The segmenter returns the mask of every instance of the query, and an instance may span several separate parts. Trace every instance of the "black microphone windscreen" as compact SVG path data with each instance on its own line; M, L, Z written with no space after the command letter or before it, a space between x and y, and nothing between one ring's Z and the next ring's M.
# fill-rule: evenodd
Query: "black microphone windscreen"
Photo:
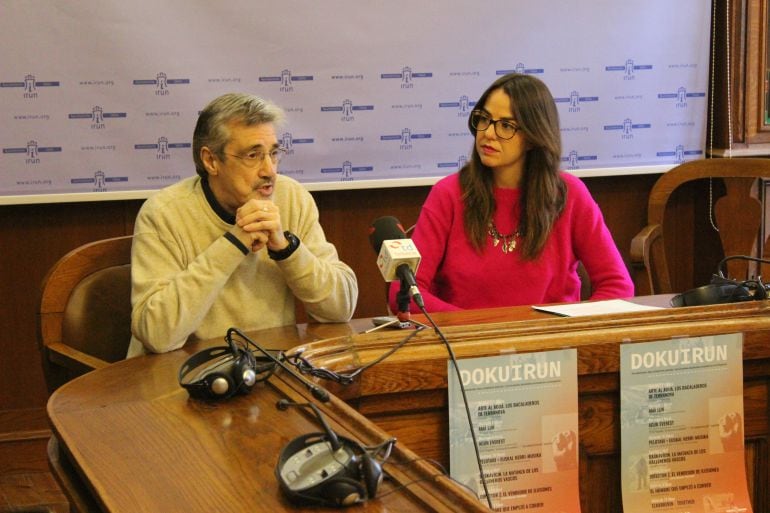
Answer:
M401 239L408 238L399 220L392 216L384 216L375 220L370 227L369 239L375 253L379 254L383 241L388 240Z

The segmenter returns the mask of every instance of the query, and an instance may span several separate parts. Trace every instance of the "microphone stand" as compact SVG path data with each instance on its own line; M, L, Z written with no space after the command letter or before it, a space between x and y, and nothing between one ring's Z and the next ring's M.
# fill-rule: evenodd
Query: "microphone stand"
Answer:
M409 306L411 298L410 293L410 284L404 279L400 279L400 288L396 296L398 311L395 318L388 322L365 331L364 333L369 333L391 326L398 325L397 327L401 329L407 328L411 325L418 326L425 328L429 328L429 326L418 321L412 320Z

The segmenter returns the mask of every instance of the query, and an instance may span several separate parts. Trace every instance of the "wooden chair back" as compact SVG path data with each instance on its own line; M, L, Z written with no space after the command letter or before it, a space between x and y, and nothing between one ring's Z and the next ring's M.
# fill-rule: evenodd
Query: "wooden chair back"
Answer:
M131 308L130 301L130 261L132 236L123 236L88 243L73 250L61 258L48 272L43 281L39 309L37 313L38 341L42 356L44 374L50 393L65 382L93 369L97 369L124 358L131 338L130 323Z
M713 219L717 228L724 256L756 256L770 254L770 248L764 241L760 241L763 213L761 178L770 178L770 159L754 158L739 158L727 159L715 158L689 161L675 167L662 175L652 188L648 202L648 224L631 242L630 254L632 267L644 276L643 283L637 283L637 295L682 292L673 290L667 257L667 247L664 238L668 202L675 190L686 183L702 179L722 179L726 193L713 203ZM750 262L735 259L727 262L726 270L729 277L742 280L767 271L770 267L758 271Z

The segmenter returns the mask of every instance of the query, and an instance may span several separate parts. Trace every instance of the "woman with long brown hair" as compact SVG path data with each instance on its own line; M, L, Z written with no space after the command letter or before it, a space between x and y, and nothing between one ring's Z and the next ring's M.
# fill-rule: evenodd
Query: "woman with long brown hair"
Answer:
M624 298L633 296L634 290L628 271L605 224L600 209L581 180L561 171L561 143L558 114L554 100L546 85L535 77L523 74L510 74L499 78L482 94L469 118L468 126L475 139L470 160L459 172L444 178L435 184L422 208L412 238L422 257L417 274L417 280L428 312L501 306L578 301L581 283L577 270L580 261L588 272L593 290L592 299ZM391 290L391 306L396 310L395 298L398 288L395 283Z

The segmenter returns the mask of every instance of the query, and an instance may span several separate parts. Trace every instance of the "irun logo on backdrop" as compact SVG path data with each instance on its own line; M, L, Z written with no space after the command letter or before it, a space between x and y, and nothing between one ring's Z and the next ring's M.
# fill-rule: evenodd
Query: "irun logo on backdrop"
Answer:
M476 105L476 101L470 101L468 95L461 95L458 101L446 102L439 102L439 108L452 108L457 109L457 113L458 117L467 117L472 109Z
M574 170L581 168L580 163L585 162L596 161L599 157L596 155L581 155L575 150L571 150L566 157L561 158L562 162L567 162L567 169Z
M606 131L621 131L621 139L630 140L634 138L633 130L646 129L651 128L651 123L633 123L630 118L625 118L622 124L610 125L604 125L603 129Z
M40 163L40 153L62 152L62 147L58 146L39 146L38 142L34 140L27 141L26 147L9 147L1 149L3 154L22 154L26 155L25 164L30 164L34 165Z
M191 148L191 143L185 142L169 143L167 137L163 136L158 138L157 143L134 144L134 150L156 150L156 160L169 160L171 157L171 150L176 149L187 149Z
M93 106L91 113L72 113L68 114L68 119L89 119L92 121L91 128L99 130L106 128L105 119L111 119L126 118L128 113L122 112L104 112L104 109L100 106Z
M688 92L684 86L680 86L675 93L670 92L668 93L658 93L657 97L662 100L669 99L676 99L675 108L679 109L686 108L688 104L687 101L688 98L705 98L705 92Z
M353 181L354 179L353 173L370 172L374 170L374 167L369 165L363 166L353 166L350 161L344 161L341 167L327 168L321 168L321 173L326 174L332 173L330 174L341 173L341 181Z
M367 111L374 111L374 105L354 105L350 99L345 99L340 106L321 106L321 112L342 112L341 121L346 122L351 122L355 120L354 112Z
M22 88L23 92L23 97L26 99L34 99L38 97L38 93L37 89L41 87L60 87L60 81L37 81L34 75L28 73L25 77L23 82L0 82L0 88Z
M554 100L557 105L566 103L569 105L567 111L570 113L579 113L581 110L581 104L591 102L599 102L599 96L581 96L578 91L573 90L568 97L555 97Z
M101 169L94 172L93 177L83 178L74 178L70 179L70 184L93 184L92 192L105 192L108 190L107 183L128 182L128 177L126 176L111 177L106 175Z
M544 73L544 68L532 67L526 67L523 63L518 62L513 69L504 69L496 70L496 75L499 76L506 75L510 73L537 75Z
M656 152L656 157L666 158L668 162L672 156L673 160L677 163L683 163L686 157L691 156L699 156L703 154L703 150L699 149L695 149L685 150L683 144L677 145L674 151L660 151Z
M294 92L293 82L308 81L313 81L314 79L313 75L292 75L291 71L287 69L284 69L279 76L261 76L258 78L259 82L271 82L280 83L280 88L278 89L282 92Z
M466 155L460 155L456 161L452 162L439 162L436 166L440 169L454 169L458 170L463 168L466 164L468 159Z
M191 79L185 78L177 78L169 79L164 71L157 74L155 79L141 79L133 80L133 85L155 85L155 96L166 96L170 94L169 86L174 85L189 84Z
M614 72L619 71L623 71L623 80L635 80L637 71L646 71L654 69L652 64L635 64L633 59L627 59L624 65L610 65L605 67L605 71Z
M286 149L286 155L294 155L294 144L314 144L314 138L294 138L290 132L284 132L280 139L280 143L282 147Z
M380 76L381 79L401 79L401 89L410 89L414 87L414 79L430 78L434 76L432 72L414 72L410 66L404 66L400 73L382 73Z
M380 135L380 141L389 141L398 140L401 142L400 147L401 150L412 150L412 140L415 139L419 140L424 139L431 139L431 133L412 133L411 129L407 128L403 128L400 135L396 134L390 135Z

